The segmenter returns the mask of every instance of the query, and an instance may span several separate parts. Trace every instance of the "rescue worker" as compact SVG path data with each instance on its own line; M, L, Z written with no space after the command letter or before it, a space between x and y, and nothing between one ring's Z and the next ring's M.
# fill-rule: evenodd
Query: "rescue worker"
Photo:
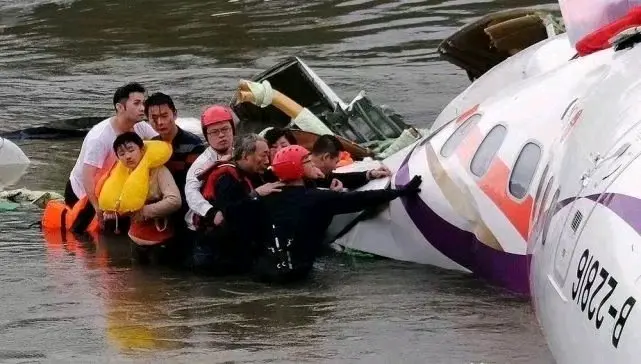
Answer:
M381 190L346 192L338 192L305 187L304 177L315 176L317 167L313 164L309 151L300 146L290 146L280 150L274 157L272 169L285 186L279 187L280 192L266 195L254 194L221 207L229 228L243 240L252 243L258 258L254 261L253 270L259 280L271 282L287 282L306 277L311 270L321 246L326 227L325 222L335 215L356 212L383 204L401 196L409 196L418 193L421 182L420 176L415 176L407 185L396 190Z
M185 216L187 227L192 231L198 230L198 225L218 225L222 223L222 214L217 213L211 204L203 195L201 191L204 182L199 177L205 171L210 169L217 161L228 160L231 156L232 144L235 131L235 127L232 112L227 106L214 105L207 108L201 116L201 123L208 146L202 154L197 158L189 169L186 176L185 195L189 210Z
M254 134L235 137L232 157L229 162L222 161L215 164L200 176L204 181L202 194L217 211L223 211L234 206L248 198L256 196L266 196L274 192L278 192L283 183L279 182L262 184L259 174L267 167L269 158L269 149L264 138ZM194 262L195 268L219 274L244 273L251 267L252 259L251 249L242 238L227 228L223 217L223 223L205 226L198 232Z
M76 162L71 172L65 190L64 197L66 205L73 209L77 202L87 200L70 228L74 232L83 233L96 216L102 226L102 213L98 207L97 194L97 186L102 177L112 168L116 161L112 148L113 143L118 135L130 131L137 133L143 139L151 139L159 135L149 124L142 122L144 115L144 100L145 88L138 83L130 83L116 89L113 98L113 103L116 115L108 118L93 126L84 139Z
M365 172L341 173L333 173L341 161L341 155L345 154L351 159L338 139L334 136L332 131L313 114L309 109L305 108L287 96L272 88L268 80L260 83L244 80L240 80L236 95L236 103L248 102L263 108L271 105L291 118L293 124L304 130L320 135L312 150L314 163L318 166L324 177L313 182L310 186L329 188L340 192L343 188L355 189L365 185L370 180L390 176L391 172L385 166ZM285 129L267 128L261 132L267 138L274 154L280 148L297 143L295 138L285 136ZM272 181L272 176L268 172L264 179ZM274 138L267 134L274 133Z
M313 180L313 183L316 187L329 188L333 190L340 191L344 188L351 190L356 189L366 184L371 180L387 177L392 174L387 167L383 166L376 169L360 172L345 172L337 173L333 172L336 168L340 159L340 153L344 151L344 147L336 137L332 135L327 134L319 137L314 144L311 151L311 159L315 166L317 166L325 177Z

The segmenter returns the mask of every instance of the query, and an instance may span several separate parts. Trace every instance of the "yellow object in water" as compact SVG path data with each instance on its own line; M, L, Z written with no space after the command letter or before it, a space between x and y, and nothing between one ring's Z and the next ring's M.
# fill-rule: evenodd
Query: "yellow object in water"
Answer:
M172 146L164 141L154 140L144 141L144 154L138 166L131 172L123 163L119 162L113 168L101 189L98 201L100 209L104 211L123 213L138 211L144 206L148 196L150 181L150 170L162 166L170 159L172 152Z

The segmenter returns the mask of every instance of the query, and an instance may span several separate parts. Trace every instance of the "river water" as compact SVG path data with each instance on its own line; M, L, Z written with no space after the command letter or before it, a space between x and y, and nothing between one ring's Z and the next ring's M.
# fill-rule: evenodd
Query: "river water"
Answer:
M99 241L94 244L46 245L39 229L28 225L39 220L40 210L26 207L0 215L0 362L278 362L553 363L528 301L511 295L461 274L406 263L345 256L320 260L313 279L297 288L274 288L236 279L215 279L131 264L129 247L121 241ZM470 83L462 71L438 59L435 49L439 42L459 27L491 11L521 6L556 7L536 0L469 1L305 0L154 1L96 0L6 0L0 6L0 131L13 130L57 120L86 116L109 116L113 89L128 81L140 81L151 91L163 91L173 96L182 116L197 116L204 104L228 101L239 78L250 77L289 55L299 55L346 101L364 88L375 101L395 107L409 123L428 126L443 106ZM27 141L19 143L34 163L16 187L62 191L81 141Z

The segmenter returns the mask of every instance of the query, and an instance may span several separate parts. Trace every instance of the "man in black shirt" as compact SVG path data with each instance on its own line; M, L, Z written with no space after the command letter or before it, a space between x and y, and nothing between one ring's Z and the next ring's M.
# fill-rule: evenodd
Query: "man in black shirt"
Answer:
M202 140L196 135L182 129L176 125L177 111L171 97L163 93L157 92L148 97L145 101L145 113L149 122L155 131L159 133L161 139L172 144L173 152L171 158L165 165L170 171L180 191L182 200L182 208L171 217L176 226L180 231L185 225L184 217L188 209L185 194L185 182L188 169L198 156L205 150L206 146Z

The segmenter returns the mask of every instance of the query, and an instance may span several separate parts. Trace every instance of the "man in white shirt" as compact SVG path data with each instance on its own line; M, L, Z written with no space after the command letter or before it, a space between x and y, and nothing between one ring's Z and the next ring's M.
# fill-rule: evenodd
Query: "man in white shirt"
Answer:
M114 94L113 103L117 114L97 124L89 131L84 140L77 160L71 172L65 191L65 202L71 209L80 200L87 198L87 203L70 228L75 232L84 232L95 215L101 223L102 213L98 207L98 198L96 194L96 186L101 177L110 170L116 160L112 146L117 136L128 131L134 131L143 139L151 139L159 135L147 122L141 122L145 116L144 102L145 90L143 86L137 83L130 83L118 88Z

